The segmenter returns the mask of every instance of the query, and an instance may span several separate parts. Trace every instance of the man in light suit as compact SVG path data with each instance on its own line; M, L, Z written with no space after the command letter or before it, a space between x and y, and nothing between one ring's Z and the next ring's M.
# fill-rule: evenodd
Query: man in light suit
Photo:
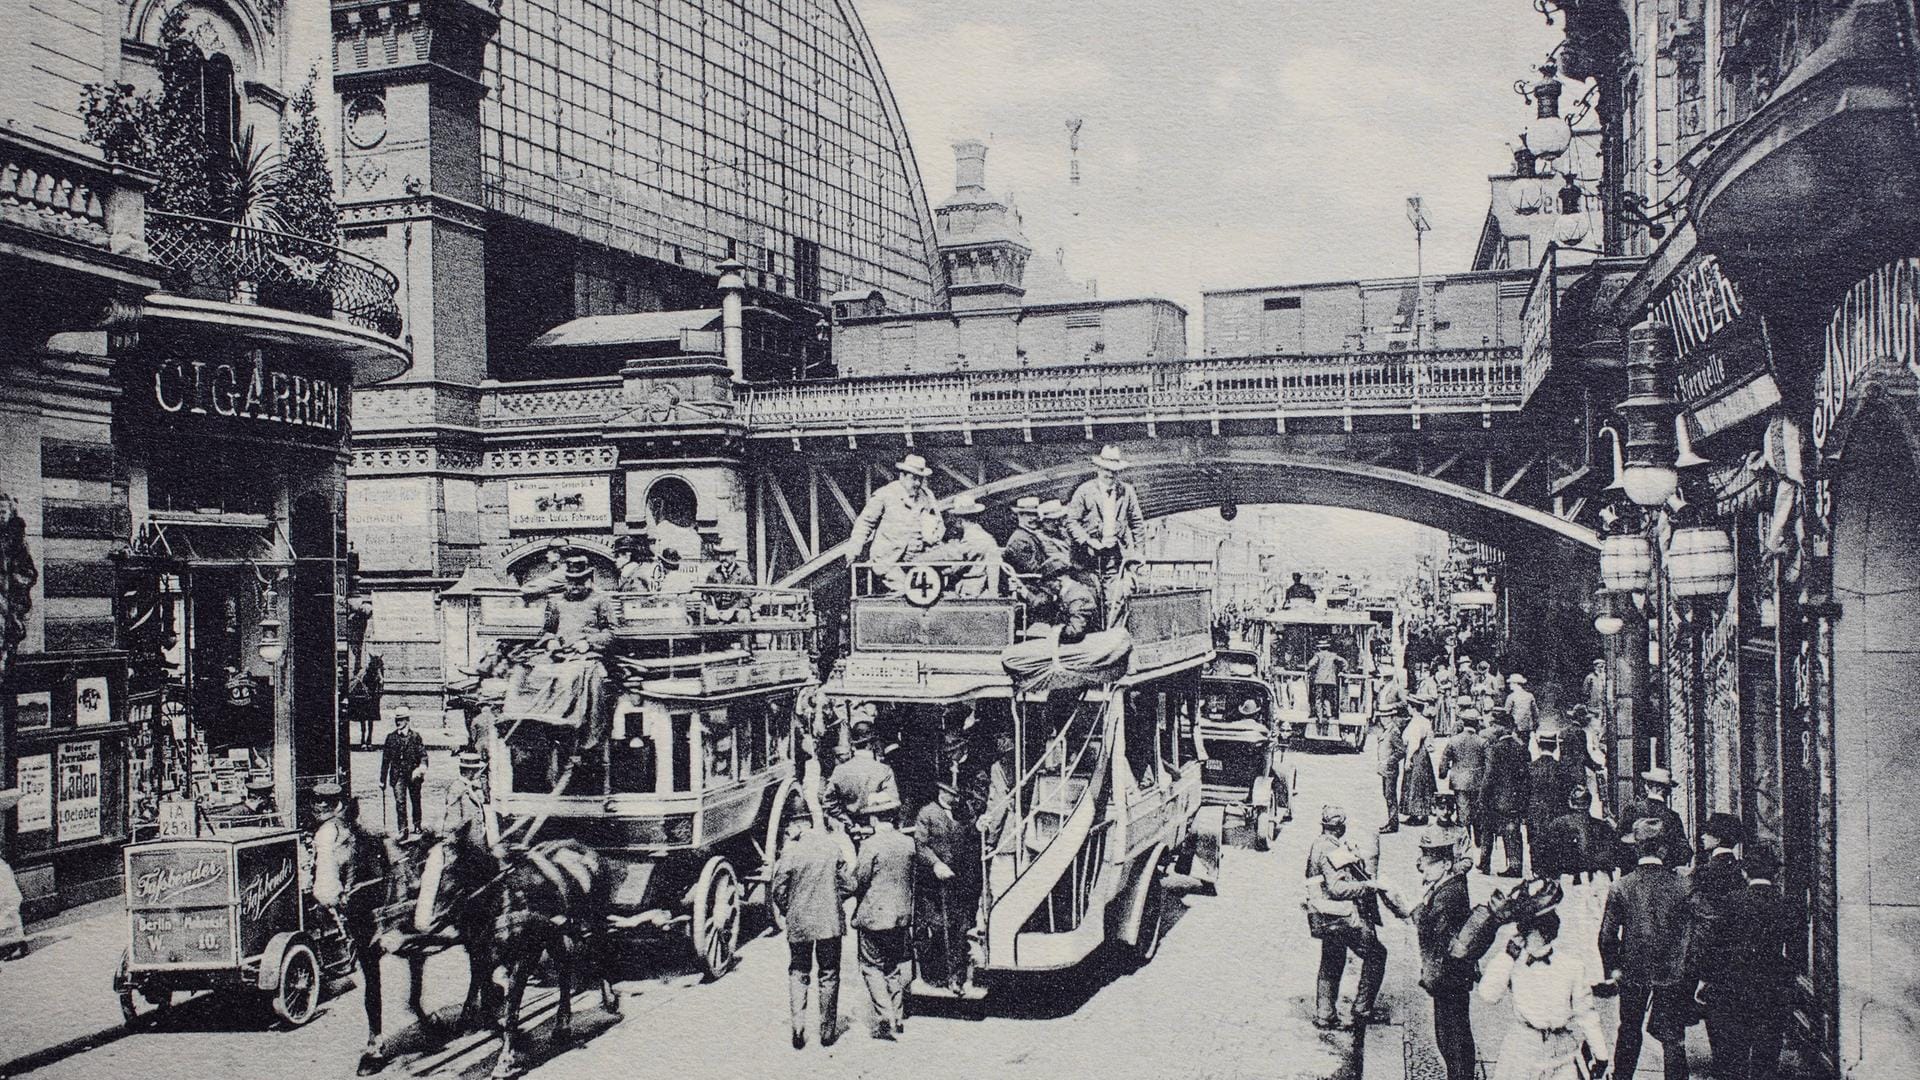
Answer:
M1066 526L1098 582L1104 625L1111 627L1117 620L1132 587L1127 568L1144 562L1145 532L1144 517L1135 488L1119 478L1127 464L1110 444L1092 459L1097 469L1096 476L1078 486L1068 502Z
M809 814L795 813L786 822L792 838L778 855L769 886L774 904L783 915L790 949L789 986L791 1041L796 1050L805 1046L810 982L818 969L820 1044L831 1047L839 1035L838 1004L843 938L846 928L844 884L850 880L851 864L839 844L823 830L815 829Z
M898 478L874 491L854 524L847 553L850 566L864 555L890 590L904 592L906 581L898 565L943 539L945 528L937 501L925 482L932 472L922 456L910 453L897 464Z

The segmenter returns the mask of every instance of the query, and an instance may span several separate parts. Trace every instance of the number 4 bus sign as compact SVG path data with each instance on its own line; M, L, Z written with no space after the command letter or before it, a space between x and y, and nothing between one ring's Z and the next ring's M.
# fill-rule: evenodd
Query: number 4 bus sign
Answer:
M912 605L923 608L930 607L940 599L944 592L944 579L937 568L922 565L905 567L906 585L903 596Z

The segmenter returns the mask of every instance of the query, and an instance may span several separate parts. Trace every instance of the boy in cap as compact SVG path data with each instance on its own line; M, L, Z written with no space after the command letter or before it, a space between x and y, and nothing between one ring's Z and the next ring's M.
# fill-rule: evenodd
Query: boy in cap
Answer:
M816 968L818 973L820 1042L823 1047L832 1046L839 1034L838 1003L843 937L847 926L843 904L853 870L842 849L825 830L815 828L810 814L803 805L790 809L786 824L790 837L777 858L769 884L771 901L783 915L789 947L789 994L791 1041L795 1050L805 1047L809 989Z
M1315 1026L1325 1031L1339 1026L1336 1006L1349 952L1361 960L1362 967L1353 1007L1354 1023L1381 1021L1384 1017L1376 1008L1376 999L1384 978L1388 951L1378 937L1380 885L1373 880L1365 859L1346 842L1347 819L1343 808L1326 804L1321 815L1322 832L1311 844L1306 872L1310 932L1322 943L1316 986Z
M967 895L962 872L969 864L978 867L978 852L968 841L974 830L962 827L957 814L959 791L950 773L939 780L935 799L923 805L915 815L912 832L917 845L915 888L915 951L922 980L958 992L970 981L967 931L977 908L977 898Z

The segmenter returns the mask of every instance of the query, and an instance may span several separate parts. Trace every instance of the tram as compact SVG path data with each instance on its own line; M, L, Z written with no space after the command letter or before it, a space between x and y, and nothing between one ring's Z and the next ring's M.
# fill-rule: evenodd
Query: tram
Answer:
M1379 670L1372 643L1378 626L1366 611L1331 609L1303 603L1269 612L1254 619L1251 628L1263 675L1274 688L1283 738L1340 743L1356 751L1363 747L1373 717L1375 676ZM1323 639L1346 662L1340 679L1337 712L1331 717L1313 716L1308 662Z
M1012 596L947 596L938 585L882 596L857 566L850 614L851 648L822 686L821 708L830 712L872 711L879 742L898 744L890 760L909 808L931 798L935 777L957 773L982 821L980 866L965 902L978 910L971 934L973 980L964 990L916 975L912 990L924 996L984 996L994 984L1023 974L1072 968L1109 942L1124 946L1140 964L1155 954L1165 920L1167 874L1187 873L1210 885L1217 877L1223 818L1220 806L1202 808L1201 762L1194 739L1203 670L1212 657L1210 595L1205 588L1142 584L1129 601L1124 629L1087 637L1131 642L1124 664L1092 684L1040 693L1022 689L1003 666L1003 655L1028 634L1026 605Z
M782 843L784 810L797 798L794 729L795 700L813 684L814 613L807 592L745 585L695 586L686 594L613 593L619 619L606 653L614 697L604 739L574 757L569 735L516 710L512 694L484 730L489 762L489 808L501 837L576 838L601 854L613 868L611 907L617 929L653 936L683 934L705 976L716 979L731 967L738 944L744 906L771 903L767 884ZM539 637L542 609L505 596L499 604L482 604L478 634L510 650Z

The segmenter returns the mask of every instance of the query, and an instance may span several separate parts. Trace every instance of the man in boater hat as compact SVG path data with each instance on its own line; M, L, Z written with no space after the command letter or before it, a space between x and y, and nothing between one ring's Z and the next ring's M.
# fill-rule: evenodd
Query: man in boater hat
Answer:
M848 564L858 563L863 555L890 590L903 592L907 583L897 564L940 542L946 530L937 501L926 482L933 472L920 454L908 454L896 464L897 479L875 490L855 521L847 549Z
M1134 485L1121 481L1120 474L1129 465L1111 444L1092 458L1097 474L1077 488L1067 504L1066 529L1080 547L1086 569L1092 571L1098 581L1104 626L1114 625L1132 588L1126 568L1144 563L1145 533L1144 517Z

